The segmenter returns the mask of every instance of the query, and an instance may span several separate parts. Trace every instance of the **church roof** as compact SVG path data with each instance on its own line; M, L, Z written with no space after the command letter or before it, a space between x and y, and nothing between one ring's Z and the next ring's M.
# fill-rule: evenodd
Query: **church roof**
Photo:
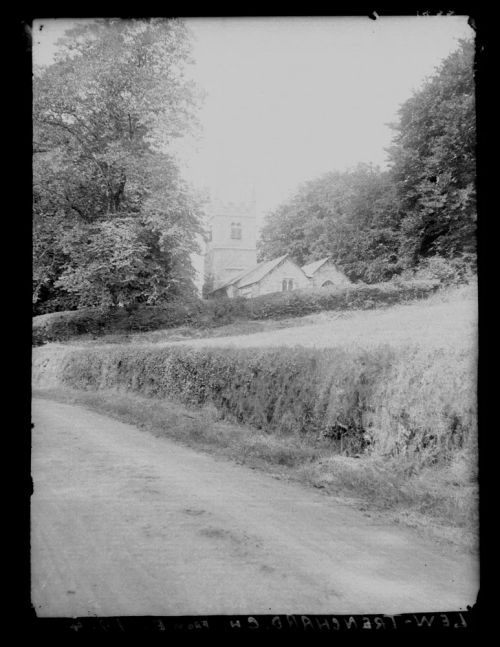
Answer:
M310 279L314 274L321 267L329 260L329 256L320 260L310 263L301 267L302 270Z
M259 281L288 257L288 253L272 260L262 262L255 266L225 281L212 290L214 291L236 284L238 288L244 287L255 283Z
M259 281L288 257L288 253L284 255L272 260L260 263L246 274L238 280L238 287L244 287L250 285Z
M251 268L242 271L238 274L215 285L212 291L213 292L220 289L227 287L233 284L250 272L256 268Z

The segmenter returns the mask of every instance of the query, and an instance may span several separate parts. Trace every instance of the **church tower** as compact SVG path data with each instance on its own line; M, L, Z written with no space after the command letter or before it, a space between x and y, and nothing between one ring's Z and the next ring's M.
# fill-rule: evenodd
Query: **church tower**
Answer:
M257 264L256 251L256 224L255 199L249 202L223 201L216 199L212 201L208 221L209 232L204 265L205 281L212 283L215 290L220 284L242 272L253 267Z

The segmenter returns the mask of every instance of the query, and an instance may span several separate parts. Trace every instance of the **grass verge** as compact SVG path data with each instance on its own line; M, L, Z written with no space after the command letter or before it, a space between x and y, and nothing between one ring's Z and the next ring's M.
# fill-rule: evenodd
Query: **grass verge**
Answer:
M472 285L444 289L425 299L397 305L381 305L377 309L363 310L325 311L297 317L261 320L244 320L214 327L203 327L181 326L142 332L129 331L109 333L98 336L87 333L58 343L74 346L87 346L129 344L138 345L184 343L198 346L235 344L240 347L247 346L296 345L322 347L328 347L355 343L362 346L384 343L397 344L408 344L417 340L424 345L461 347L476 345L477 325L477 286Z
M39 345L52 341L60 341L88 334L99 336L111 333L128 333L186 326L193 328L213 328L243 320L251 321L295 317L325 311L340 311L356 309L369 309L426 298L439 288L439 281L427 280L411 280L368 285L356 284L328 289L308 289L262 295L251 299L239 297L208 300L195 299L188 301L171 302L161 306L137 306L129 308L84 308L76 311L56 312L33 317L33 344Z
M465 451L455 454L453 461L446 465L429 467L416 473L401 458L392 461L371 456L355 458L338 455L327 441L306 436L272 434L254 428L220 419L220 414L214 406L209 404L199 408L187 407L174 402L109 390L92 392L57 387L33 390L33 396L81 405L149 431L160 437L168 437L193 448L231 459L252 468L270 472L276 477L289 479L322 489L328 495L338 497L371 515L375 514L383 521L407 525L419 532L457 549L476 552L478 544L478 491L476 467L476 458Z

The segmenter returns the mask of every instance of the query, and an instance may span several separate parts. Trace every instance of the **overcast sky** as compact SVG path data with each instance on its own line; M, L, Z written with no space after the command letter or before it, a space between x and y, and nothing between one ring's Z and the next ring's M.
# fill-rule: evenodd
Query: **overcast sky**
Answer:
M398 108L447 55L457 47L459 37L472 34L466 17L414 17L371 20L367 18L226 19L189 21L195 40L196 65L193 71L196 79L209 92L201 117L204 133L198 154L190 157L190 176L224 194L245 179L255 183L260 213L275 206L302 182L334 169L342 170L361 161L384 165L386 160L384 149L391 142L391 132L386 123L396 120Z

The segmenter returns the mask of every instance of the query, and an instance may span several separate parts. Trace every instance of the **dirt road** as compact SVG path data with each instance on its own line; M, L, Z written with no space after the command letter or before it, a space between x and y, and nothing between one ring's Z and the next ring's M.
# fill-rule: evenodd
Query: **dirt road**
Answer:
M386 526L346 505L341 505L321 493L190 449L79 407L34 399L32 466L34 493L32 500L32 600L38 616L77 616L314 613L389 613L460 610L475 602L478 589L478 565L473 557L454 554L413 535L410 530Z

